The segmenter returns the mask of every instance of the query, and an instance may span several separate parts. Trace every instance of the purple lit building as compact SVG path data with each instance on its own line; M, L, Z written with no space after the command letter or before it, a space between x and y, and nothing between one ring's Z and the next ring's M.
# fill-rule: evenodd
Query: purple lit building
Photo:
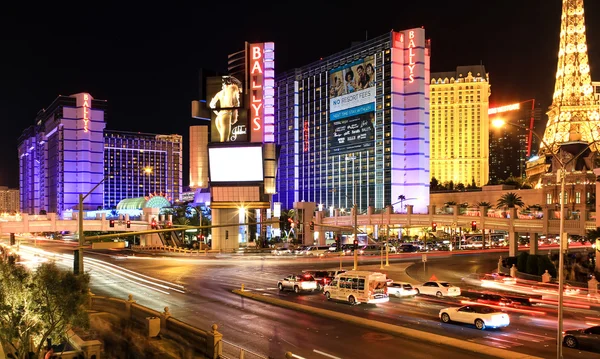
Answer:
M20 173L20 203L22 212L36 214L43 210L61 215L66 211L77 210L80 193L84 195L95 189L84 201L84 210L111 209L122 199L162 194L173 200L179 199L182 181L181 160L181 135L157 135L111 131L106 130L105 114L107 107L106 101L94 99L89 93L80 93L69 96L60 96L49 106L38 113L34 125L26 129L19 139L18 150Z

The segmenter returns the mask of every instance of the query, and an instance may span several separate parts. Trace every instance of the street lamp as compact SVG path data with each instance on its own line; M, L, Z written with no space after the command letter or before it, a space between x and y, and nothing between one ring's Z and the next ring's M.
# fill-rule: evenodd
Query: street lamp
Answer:
M564 288L564 255L567 238L564 232L565 189L566 165L575 160L584 153L593 145L600 141L600 140L594 141L590 143L580 152L566 162L563 162L546 142L536 133L532 129L519 124L507 122L501 119L493 119L492 125L498 128L502 127L506 124L525 129L535 136L547 149L554 158L559 163L561 167L557 174L561 184L560 195L560 211L559 234L560 238L559 249L559 263L558 274L559 280L558 297L558 310L557 347L557 358L562 359L563 355L562 346L563 316Z
M76 274L80 273L84 274L83 259L83 247L84 243L83 220L83 203L86 198L108 178L106 176L92 188L89 192L84 195L80 193L79 195L78 212L78 231L79 235L78 258L78 264Z
M357 211L358 211L356 202L354 202L352 207L353 213L353 231L354 239L358 244L357 229ZM354 251L354 259L353 270L357 270L358 262L357 248L355 248ZM349 201L350 199L345 193L344 195ZM336 192L335 188L330 191L332 192Z

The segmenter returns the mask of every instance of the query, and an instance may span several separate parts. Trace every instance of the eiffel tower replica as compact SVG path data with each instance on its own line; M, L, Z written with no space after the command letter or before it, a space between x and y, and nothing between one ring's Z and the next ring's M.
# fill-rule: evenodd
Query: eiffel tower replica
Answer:
M547 112L548 120L537 159L528 161L526 171L528 182L536 188L541 188L542 184L550 184L548 180L556 183L556 176L551 174L564 167L568 177L576 172L591 173L592 184L595 180L592 170L600 165L596 159L600 145L600 106L594 96L587 47L583 0L563 0L555 89L552 104ZM572 181L586 181L582 178L576 179Z

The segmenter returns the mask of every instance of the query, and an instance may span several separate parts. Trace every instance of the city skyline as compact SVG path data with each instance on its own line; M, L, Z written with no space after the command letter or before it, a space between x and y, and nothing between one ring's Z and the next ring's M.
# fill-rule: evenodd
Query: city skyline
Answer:
M108 101L107 129L148 133L179 134L184 137L184 173L188 173L189 126L200 122L190 118L190 101L198 98L198 69L203 68L224 71L227 55L242 49L245 41L274 41L277 49L277 73L318 61L320 57L348 48L352 42L373 38L393 30L424 26L426 38L432 41L431 72L450 71L457 66L483 64L490 75L491 90L490 107L531 98L539 99L545 110L550 103L554 86L561 7L561 1L530 1L525 4L514 1L502 1L483 9L477 1L461 1L431 9L423 5L409 4L393 7L399 11L361 13L356 10L361 3L346 2L344 8L326 4L313 13L299 15L282 13L241 3L234 14L228 14L235 24L222 29L220 9L201 8L162 9L160 14L150 9L120 9L119 13L108 5L70 23L61 22L68 14L52 17L50 11L39 17L34 14L22 23L17 11L1 25L21 34L8 40L5 81L0 105L5 115L5 130L1 148L5 154L0 162L0 185L17 186L18 173L16 140L34 120L37 112L47 106L58 96L85 91ZM600 25L595 19L600 11L600 4L589 1L585 3L588 46L593 81L600 79L600 46ZM282 23L299 25L281 31ZM289 15L289 22L280 20ZM185 186L189 176L183 176ZM313 23L323 24L314 29Z

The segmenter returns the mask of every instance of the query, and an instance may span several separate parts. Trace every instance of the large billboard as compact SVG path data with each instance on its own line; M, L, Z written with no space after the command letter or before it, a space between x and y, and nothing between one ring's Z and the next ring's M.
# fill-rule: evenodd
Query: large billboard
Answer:
M206 86L207 96L207 104L211 113L211 142L248 142L248 121L247 110L244 106L243 101L243 83L235 77L231 76L208 77Z
M220 147L208 147L209 161L209 174L211 182L258 182L263 181L263 158L261 146L244 146Z
M331 70L329 74L329 84L330 106L329 116L333 134L330 138L330 154L344 154L371 147L374 141L375 81L375 69L372 55L343 66Z

